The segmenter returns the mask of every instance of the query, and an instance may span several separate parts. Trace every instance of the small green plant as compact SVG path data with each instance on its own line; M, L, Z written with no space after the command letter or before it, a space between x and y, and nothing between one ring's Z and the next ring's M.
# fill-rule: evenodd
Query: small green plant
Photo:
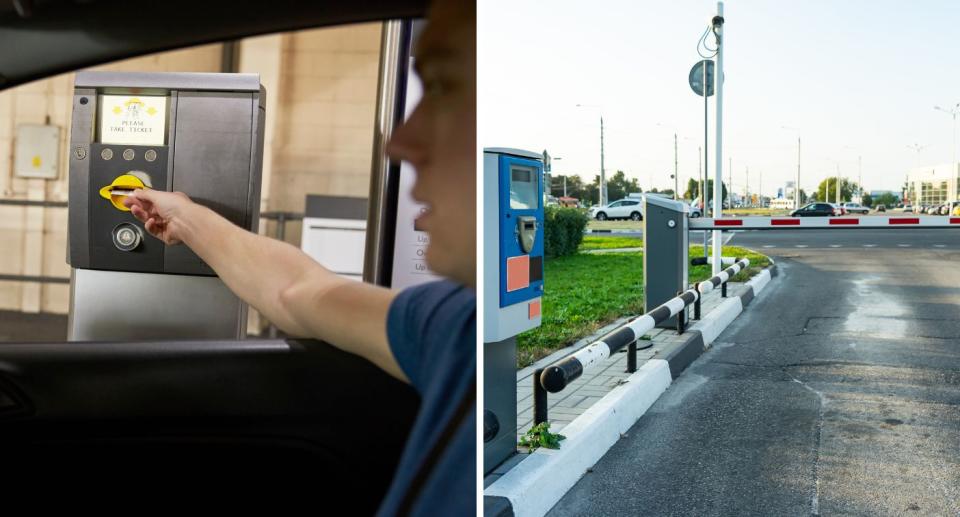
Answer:
M519 445L528 448L532 451L540 447L551 449L560 449L560 441L564 440L566 437L562 435L549 432L550 422L543 422L534 426L523 435L519 441Z

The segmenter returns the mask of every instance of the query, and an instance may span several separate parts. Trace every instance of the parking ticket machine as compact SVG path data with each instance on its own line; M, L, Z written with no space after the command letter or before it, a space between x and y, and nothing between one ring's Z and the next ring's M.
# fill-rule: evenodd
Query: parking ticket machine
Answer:
M489 472L515 451L517 442L516 353L516 335L541 325L541 298L543 293L544 237L543 174L542 154L514 149L489 148L484 150L484 324L484 471Z
M75 80L70 148L68 260L72 268L69 340L181 339L186 338L234 339L245 336L246 307L199 257L184 245L168 246L149 235L123 204L124 197L139 188L182 192L242 227L255 232L258 226L266 93L255 74L78 72Z

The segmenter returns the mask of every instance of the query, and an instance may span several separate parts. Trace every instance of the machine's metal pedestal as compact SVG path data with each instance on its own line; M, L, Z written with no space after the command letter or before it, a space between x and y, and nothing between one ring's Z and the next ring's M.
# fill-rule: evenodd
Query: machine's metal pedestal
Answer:
M644 279L645 313L672 299L688 287L689 242L688 237L688 206L684 203L646 194L644 198ZM675 315L657 326L661 328L676 328L678 323ZM685 317L687 309L683 310Z
M247 306L231 292L218 277L197 276L74 269L72 276L68 340L81 341L192 339L239 339L245 336Z
M495 423L496 432L490 441L484 443L484 473L487 474L516 451L517 438L516 434L517 426L516 409L517 405L516 382L516 338L512 337L502 341L484 344L484 424ZM490 417L495 419L492 423Z

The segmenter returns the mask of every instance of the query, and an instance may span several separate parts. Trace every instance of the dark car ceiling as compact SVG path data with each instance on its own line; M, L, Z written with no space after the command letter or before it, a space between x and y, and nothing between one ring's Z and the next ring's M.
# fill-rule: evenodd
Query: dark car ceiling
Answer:
M119 59L192 45L238 39L247 36L333 25L424 16L430 0L274 0L254 2L214 0L169 0L152 2L132 0L0 0L0 90L30 81Z

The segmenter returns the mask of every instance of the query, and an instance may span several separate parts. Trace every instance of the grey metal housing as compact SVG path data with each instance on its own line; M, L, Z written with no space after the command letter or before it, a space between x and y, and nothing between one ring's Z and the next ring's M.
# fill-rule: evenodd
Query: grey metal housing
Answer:
M688 207L685 203L647 194L644 198L644 226L643 233L645 250L643 259L644 283L644 312L648 312L673 298L688 288L688 251L689 247L688 224ZM676 328L676 315L656 325L659 327Z

